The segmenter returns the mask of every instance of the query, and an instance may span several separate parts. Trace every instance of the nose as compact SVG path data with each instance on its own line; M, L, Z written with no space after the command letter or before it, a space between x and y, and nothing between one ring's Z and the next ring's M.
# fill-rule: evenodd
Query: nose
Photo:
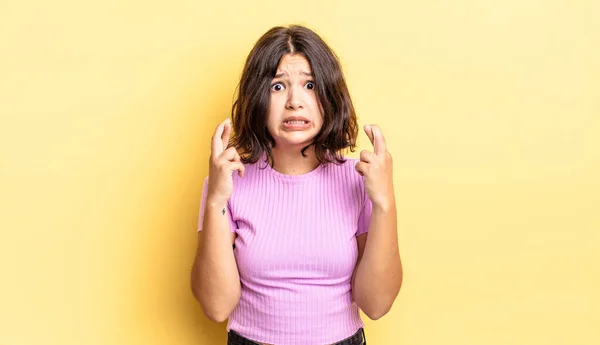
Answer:
M293 87L289 89L288 99L286 104L286 108L293 110L301 109L303 107L301 99L300 94L301 93L296 90L295 91L295 87Z

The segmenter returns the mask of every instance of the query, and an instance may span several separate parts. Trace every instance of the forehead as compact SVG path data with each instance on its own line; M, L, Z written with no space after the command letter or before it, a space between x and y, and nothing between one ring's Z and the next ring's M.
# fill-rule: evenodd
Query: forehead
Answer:
M310 73L311 72L311 68L310 64L306 58L300 54L296 54L292 55L291 54L287 54L283 56L277 68L277 72L293 72L291 71L300 72L302 71Z

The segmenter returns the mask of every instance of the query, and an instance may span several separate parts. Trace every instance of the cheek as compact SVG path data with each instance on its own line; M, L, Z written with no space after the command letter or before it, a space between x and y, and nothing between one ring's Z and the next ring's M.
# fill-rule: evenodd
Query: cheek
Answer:
M274 124L273 117L269 116L266 122L266 128L270 134L271 133L273 133L275 129L276 131L276 126Z
M267 117L267 120L275 120L281 117L283 112L284 109L285 111L285 100L283 100L277 97L272 97L270 102L269 105Z
M318 132L319 131L322 129L323 125L323 121L321 120L319 120L319 121L315 123L315 128Z
M278 117L278 113L276 105L272 102L271 102L268 110L266 118L266 122L267 126L271 126L269 125L274 122Z
M319 104L317 107L317 113L318 111L317 118L315 121L315 125L320 129L323 125L324 120L323 117L323 110L321 106Z

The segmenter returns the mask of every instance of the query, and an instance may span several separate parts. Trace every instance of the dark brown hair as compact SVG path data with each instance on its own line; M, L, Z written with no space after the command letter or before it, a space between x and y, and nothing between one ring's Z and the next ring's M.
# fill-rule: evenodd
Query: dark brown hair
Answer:
M288 54L300 54L307 59L312 69L317 97L323 113L323 126L310 144L302 149L302 156L311 145L315 145L315 154L320 163L324 164L334 161L338 163L344 162L342 151L348 148L354 153L358 128L355 111L351 99L337 56L315 32L303 26L294 25L287 27L275 27L266 32L257 42L247 57L239 85L237 97L232 108L232 121L233 133L230 143L239 153L244 163L255 163L266 152L269 162L273 160L271 148L275 146L275 141L268 131L266 124L270 102L270 87L282 57Z

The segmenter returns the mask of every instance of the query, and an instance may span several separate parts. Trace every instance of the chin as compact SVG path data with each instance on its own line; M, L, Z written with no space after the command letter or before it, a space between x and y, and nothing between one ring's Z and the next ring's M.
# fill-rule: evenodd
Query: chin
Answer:
M276 140L276 145L280 147L297 147L300 149L310 144L314 138L314 136L296 136L298 137L294 137L278 138Z

